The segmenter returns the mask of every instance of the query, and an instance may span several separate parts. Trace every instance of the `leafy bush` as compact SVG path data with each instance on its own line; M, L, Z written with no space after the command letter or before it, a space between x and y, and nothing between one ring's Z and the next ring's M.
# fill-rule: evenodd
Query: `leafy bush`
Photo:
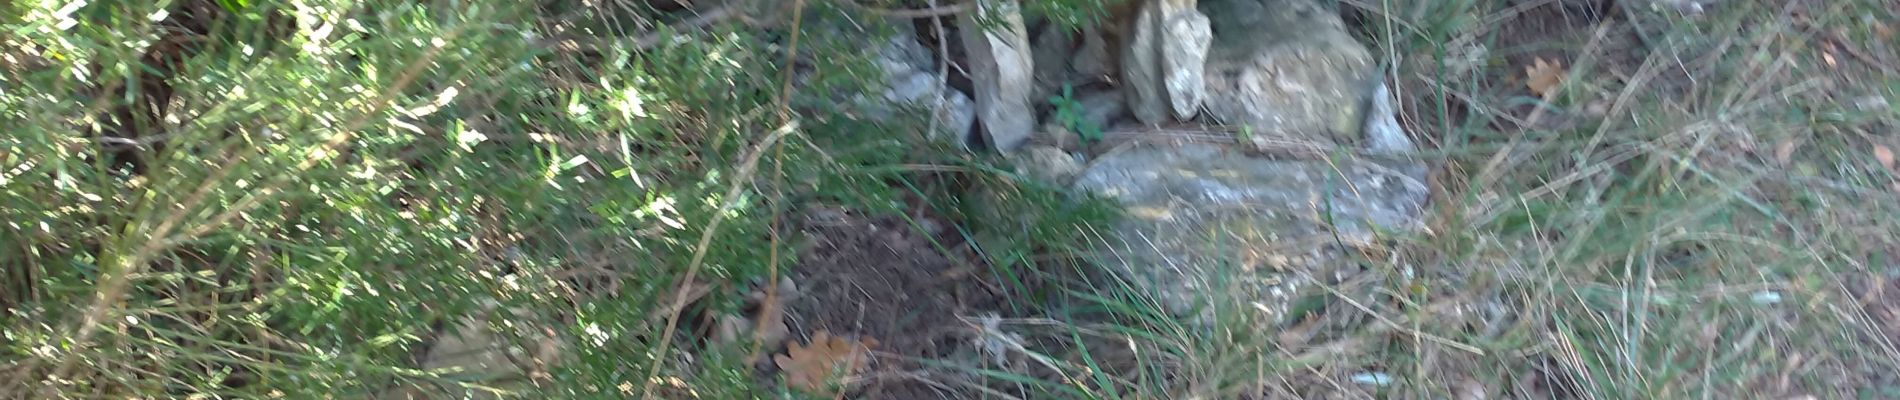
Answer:
M814 4L805 24L764 30L719 23L693 34L668 29L608 33L596 28L675 19L656 10L568 4L395 0L274 2L189 0L176 2L27 2L10 5L0 49L0 200L0 265L7 269L0 359L9 377L0 393L87 393L110 396L362 397L409 385L459 392L507 392L487 378L418 367L429 344L482 314L510 316L480 320L520 342L551 334L570 346L567 359L535 377L533 388L558 397L620 396L657 364L705 394L751 392L748 369L701 358L702 374L659 349L664 330L648 316L688 269L723 286L758 280L791 256L769 234L794 193L816 194L866 210L896 209L888 180L905 171L867 166L895 163L922 147L905 120L888 126L852 119L818 95L785 99L792 71L806 78L798 93L840 93L877 84L862 78L869 65L845 40L885 27L842 18L842 11Z

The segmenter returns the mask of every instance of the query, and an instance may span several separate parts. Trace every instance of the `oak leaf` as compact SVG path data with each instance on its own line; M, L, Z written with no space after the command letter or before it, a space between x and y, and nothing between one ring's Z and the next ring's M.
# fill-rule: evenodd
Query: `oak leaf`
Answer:
M1525 68L1526 84L1527 88L1535 95L1542 97L1548 95L1559 87L1566 77L1566 71L1560 61L1549 61L1539 56L1534 61L1533 65Z
M1800 144L1800 143L1792 139L1787 139L1778 143L1775 149L1774 158L1776 162L1782 165L1787 165L1791 162L1794 155Z
M825 392L834 375L841 373L847 377L866 370L871 349L879 343L868 336L855 342L833 336L828 331L819 331L814 336L810 345L802 346L796 343L789 344L786 354L774 355L774 363L785 372L786 382L790 386L812 392Z
M1894 151L1890 147L1883 145L1875 144L1873 148L1873 154L1882 167L1893 172L1896 168L1896 159Z
M687 306L693 304L712 292L712 286L700 280L695 279L672 288L656 299L660 301L660 307L650 311L647 316L649 323L663 323L675 313L683 312Z

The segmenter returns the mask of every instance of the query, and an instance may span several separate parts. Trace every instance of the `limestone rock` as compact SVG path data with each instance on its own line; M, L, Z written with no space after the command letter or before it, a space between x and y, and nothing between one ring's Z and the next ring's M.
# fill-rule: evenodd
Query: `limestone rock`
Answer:
M1392 93L1384 81L1380 80L1370 95L1370 105L1361 124L1364 130L1363 137L1365 147L1373 153L1385 155L1401 155L1411 152L1414 148L1414 144L1397 120L1397 110Z
M900 108L934 111L939 131L931 133L938 140L953 140L961 145L971 143L972 125L976 115L974 105L969 97L960 91L943 85L928 51L908 34L901 34L883 41L875 48L874 61L884 76L886 84L875 100L861 95L855 103L874 118L892 118L900 114Z
M567 344L547 334L553 332L546 321L540 321L532 311L522 308L501 309L492 300L478 312L460 319L455 325L446 328L430 347L421 362L423 370L443 373L446 377L490 384L514 382L503 387L526 382L522 379L539 381L550 378L549 371L567 350ZM449 394L440 392L441 388L400 385L378 395L384 399L423 398L439 398L446 394L456 398L481 399L498 399L503 397L492 392L477 390ZM496 318L508 318L508 322L492 321Z
M1036 124L1031 94L1035 87L1033 58L1019 6L1014 0L979 0L973 12L963 13L959 18L959 29L968 61L967 67L973 84L977 114L987 133L990 148L1000 151L1007 151L1018 147L1033 134ZM996 24L986 27L977 20L978 15L1001 16Z
M1009 156L1019 173L1049 184L1064 186L1077 175L1081 173L1083 167L1080 161L1068 152L1053 146L1032 144L1024 146Z
M1075 180L1074 188L1116 200L1125 208L1124 218L1108 232L1103 250L1113 253L1099 260L1124 266L1126 273L1157 295L1171 311L1186 314L1198 303L1244 304L1277 318L1284 317L1306 284L1333 279L1352 267L1344 264L1352 247L1376 245L1381 232L1400 233L1424 230L1422 215L1430 192L1424 182L1427 166L1413 157L1414 143L1396 119L1396 108L1389 89L1371 67L1369 54L1341 30L1336 19L1318 9L1289 6L1306 0L1207 0L1216 9L1216 44L1209 62L1207 110L1225 118L1245 117L1279 135L1326 134L1306 139L1363 149L1362 155L1341 159L1274 159L1251 156L1242 147L1200 143L1139 142L1117 148L1096 158ZM1235 33L1235 26L1261 31Z
M1196 9L1194 0L1148 0L1137 13L1129 32L1122 55L1123 86L1126 91L1127 102L1137 119L1148 124L1159 124L1173 119L1188 120L1197 113L1203 100L1203 74L1213 37L1209 18Z
M1105 130L1113 126L1117 119L1121 118L1126 114L1127 110L1122 97L1117 93L1109 91L1084 91L1074 96L1082 109L1083 119L1086 123Z
M1043 99L1059 93L1063 85L1072 83L1072 71L1070 62L1075 52L1076 33L1052 24L1037 34L1032 50L1036 90L1032 99Z
M1076 151L1082 149L1082 140L1079 134L1062 124L1055 121L1044 122L1039 130L1038 135L1039 139L1032 142L1044 144L1066 151Z
M1342 160L1274 160L1250 157L1238 149L1220 145L1192 143L1144 143L1125 146L1098 157L1076 180L1074 188L1113 199L1126 208L1124 217L1107 236L1105 262L1124 263L1127 274L1146 285L1174 312L1185 313L1199 303L1240 301L1277 316L1287 311L1295 291L1344 257L1345 247L1373 244L1377 232L1422 230L1421 213L1429 192L1422 181L1422 166L1410 161L1363 158Z
M1168 38L1160 44L1164 61L1163 71L1165 91L1175 118L1184 121L1192 119L1199 112L1204 96L1204 67L1212 39L1209 18L1190 6L1170 15L1164 23Z
M1111 80L1111 76L1115 71L1109 50L1109 40L1096 28L1084 28L1080 36L1080 44L1075 50L1072 57L1068 62L1073 76L1078 80L1085 83Z
M1371 53L1345 30L1343 22L1333 13L1310 0L1204 0L1200 9L1212 18L1213 31L1217 33L1207 59L1205 74L1205 108L1211 117L1227 125L1248 126L1256 132L1269 133L1255 138L1288 138L1325 143L1352 144L1356 139L1367 103L1366 98L1378 76Z

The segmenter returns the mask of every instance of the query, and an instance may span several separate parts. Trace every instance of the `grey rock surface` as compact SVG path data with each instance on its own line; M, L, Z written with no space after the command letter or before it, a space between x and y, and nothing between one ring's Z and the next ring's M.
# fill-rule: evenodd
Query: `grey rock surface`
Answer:
M1352 144L1367 106L1366 97L1378 76L1371 53L1347 32L1337 15L1310 0L1206 0L1201 3L1201 10L1211 17L1215 37L1205 66L1206 110L1212 118L1224 124L1246 126L1257 132L1270 133L1257 138L1288 138L1323 143Z
M1085 83L1090 82L1113 80L1110 76L1115 70L1109 49L1109 41L1098 28L1085 28L1081 34L1080 43L1069 62L1071 71L1078 80Z
M1166 31L1166 39L1160 43L1163 63L1164 88L1175 119L1185 121L1193 119L1200 109L1204 95L1204 68L1212 40L1212 35L1209 18L1193 8L1192 4L1186 4L1183 9L1173 11L1163 23Z
M883 75L886 84L882 92L874 98L860 95L854 103L874 118L893 118L905 108L934 111L938 129L931 134L938 140L952 140L960 144L970 143L975 115L975 105L967 95L942 83L928 51L906 32L881 41L875 51L873 60Z
M1074 76L1070 60L1075 56L1078 34L1056 26L1048 26L1036 35L1033 47L1033 60L1036 89L1032 99L1043 99L1059 93L1063 85L1071 82Z
M1008 156L1012 161L1019 173L1044 182L1059 186L1067 185L1073 178L1082 172L1083 166L1080 160L1066 151L1054 146L1032 144L1024 146Z
M1033 56L1019 5L1013 0L983 0L977 2L977 10L959 16L959 29L967 58L967 67L972 81L978 119L982 122L991 148L1000 151L1014 150L1033 134L1037 124L1031 96L1035 88ZM1000 17L996 24L986 26L977 20L977 15L992 15Z
M432 371L450 371L450 377L492 384L500 383L500 387L514 389L533 380L547 379L549 370L569 351L569 346L557 338L544 334L550 322L541 320L530 310L519 308L502 309L489 300L480 311L462 318L441 332L421 360L421 368ZM454 389L446 394L440 386L399 384L386 390L375 397L385 399L439 398L446 397L472 399L499 399L507 397L490 391L467 389Z
M1100 129L1109 129L1116 121L1127 113L1127 109L1120 94L1112 91L1085 91L1075 94L1075 100L1081 105L1084 121Z
M1113 199L1125 208L1124 218L1107 235L1102 261L1118 264L1154 292L1172 312L1187 314L1196 303L1240 301L1279 318L1300 288L1328 270L1349 248L1374 243L1378 232L1408 232L1423 228L1420 215L1428 195L1419 164L1401 159L1275 160L1250 156L1238 149L1216 144L1182 143L1178 144L1136 144L1114 150L1096 159L1075 181L1074 188Z
M1147 0L1140 8L1128 32L1121 55L1122 83L1129 108L1139 121L1149 124L1158 124L1177 119L1184 120L1192 118L1199 110L1203 97L1203 74L1213 37L1209 18L1196 9L1194 0Z
M1414 143L1397 120L1398 111L1392 92L1384 81L1380 80L1369 95L1370 106L1364 117L1362 124L1364 132L1362 138L1365 147L1374 154L1391 155L1403 155L1414 150Z
M1234 144L1135 142L1118 147L1094 159L1074 181L1074 189L1110 198L1124 207L1124 218L1105 235L1100 261L1125 267L1125 272L1156 295L1172 311L1198 319L1210 316L1190 312L1198 303L1241 304L1280 319L1311 282L1332 280L1357 268L1346 263L1353 248L1376 245L1384 233L1401 234L1424 229L1422 217L1430 192L1425 183L1426 165L1414 158L1414 143L1397 120L1395 103L1364 48L1344 33L1338 20L1305 0L1207 0L1203 7L1215 20L1215 45L1209 58L1207 111L1275 131L1254 136L1255 142ZM1261 137L1294 139L1353 155L1326 159L1309 156L1263 157Z

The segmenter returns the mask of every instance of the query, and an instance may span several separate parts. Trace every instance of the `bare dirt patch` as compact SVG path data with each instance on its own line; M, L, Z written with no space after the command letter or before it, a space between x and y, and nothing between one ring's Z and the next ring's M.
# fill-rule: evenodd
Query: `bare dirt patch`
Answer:
M928 361L973 356L968 339L972 330L961 318L1004 308L1006 299L996 285L986 281L985 264L935 217L869 216L836 207L818 206L804 212L798 227L804 236L798 265L790 273L799 286L799 296L787 303L792 340L806 340L813 332L828 331L835 334L873 337L880 342L871 372L862 376L866 382L850 397L870 399L913 399L960 398L961 389L923 372Z

